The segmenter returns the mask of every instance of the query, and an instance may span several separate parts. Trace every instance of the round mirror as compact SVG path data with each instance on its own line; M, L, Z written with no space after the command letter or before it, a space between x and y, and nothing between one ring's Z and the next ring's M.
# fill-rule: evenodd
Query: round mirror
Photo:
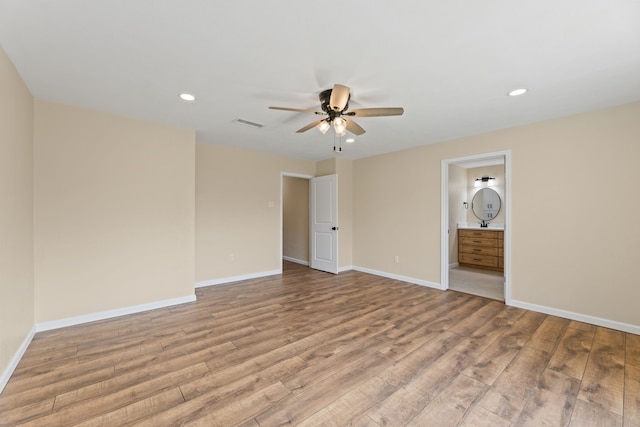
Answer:
M501 199L497 192L491 188L483 188L477 191L472 200L472 211L477 218L484 221L491 221L497 216L501 208Z

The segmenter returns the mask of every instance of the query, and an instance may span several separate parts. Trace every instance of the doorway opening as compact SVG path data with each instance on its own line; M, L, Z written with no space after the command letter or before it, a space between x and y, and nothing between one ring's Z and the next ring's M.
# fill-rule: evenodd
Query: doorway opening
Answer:
M441 215L441 290L451 289L499 300L510 303L510 210L510 150L442 160ZM483 194L485 198L484 208L492 208L483 212ZM495 178L491 180L482 178Z
M280 247L281 259L305 265L315 269L331 273L338 274L338 225L337 194L338 188L337 174L332 174L315 177L304 175L292 174L282 172L281 177L281 241Z
M310 243L309 220L310 216L309 199L309 183L312 176L286 173L281 173L281 260L288 261L307 266L310 266Z

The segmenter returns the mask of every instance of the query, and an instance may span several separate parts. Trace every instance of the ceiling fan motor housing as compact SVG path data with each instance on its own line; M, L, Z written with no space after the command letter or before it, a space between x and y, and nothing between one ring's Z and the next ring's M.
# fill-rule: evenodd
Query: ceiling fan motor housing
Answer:
M329 115L331 120L332 120L342 112L348 110L348 100L343 110L339 112L335 111L330 108L330 100L333 89L328 89L323 91L319 94L319 98L321 105L321 109ZM349 101L350 99L350 93L349 95Z

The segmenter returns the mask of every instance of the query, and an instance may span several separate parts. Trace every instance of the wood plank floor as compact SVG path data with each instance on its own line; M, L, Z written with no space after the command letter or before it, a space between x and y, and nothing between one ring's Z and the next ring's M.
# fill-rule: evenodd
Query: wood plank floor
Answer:
M510 307L498 301L451 291L445 292L353 271L335 276L286 262L283 275L197 289L198 302L37 334L0 397L0 425L51 426L172 426L176 425L265 427L285 425L306 426L640 426L640 336Z

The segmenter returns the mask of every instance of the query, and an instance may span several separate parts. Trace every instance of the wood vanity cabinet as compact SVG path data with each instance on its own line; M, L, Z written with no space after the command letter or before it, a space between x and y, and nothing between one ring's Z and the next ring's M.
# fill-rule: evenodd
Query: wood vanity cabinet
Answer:
M458 261L460 266L487 269L497 271L504 271L504 231L469 229L458 229Z

